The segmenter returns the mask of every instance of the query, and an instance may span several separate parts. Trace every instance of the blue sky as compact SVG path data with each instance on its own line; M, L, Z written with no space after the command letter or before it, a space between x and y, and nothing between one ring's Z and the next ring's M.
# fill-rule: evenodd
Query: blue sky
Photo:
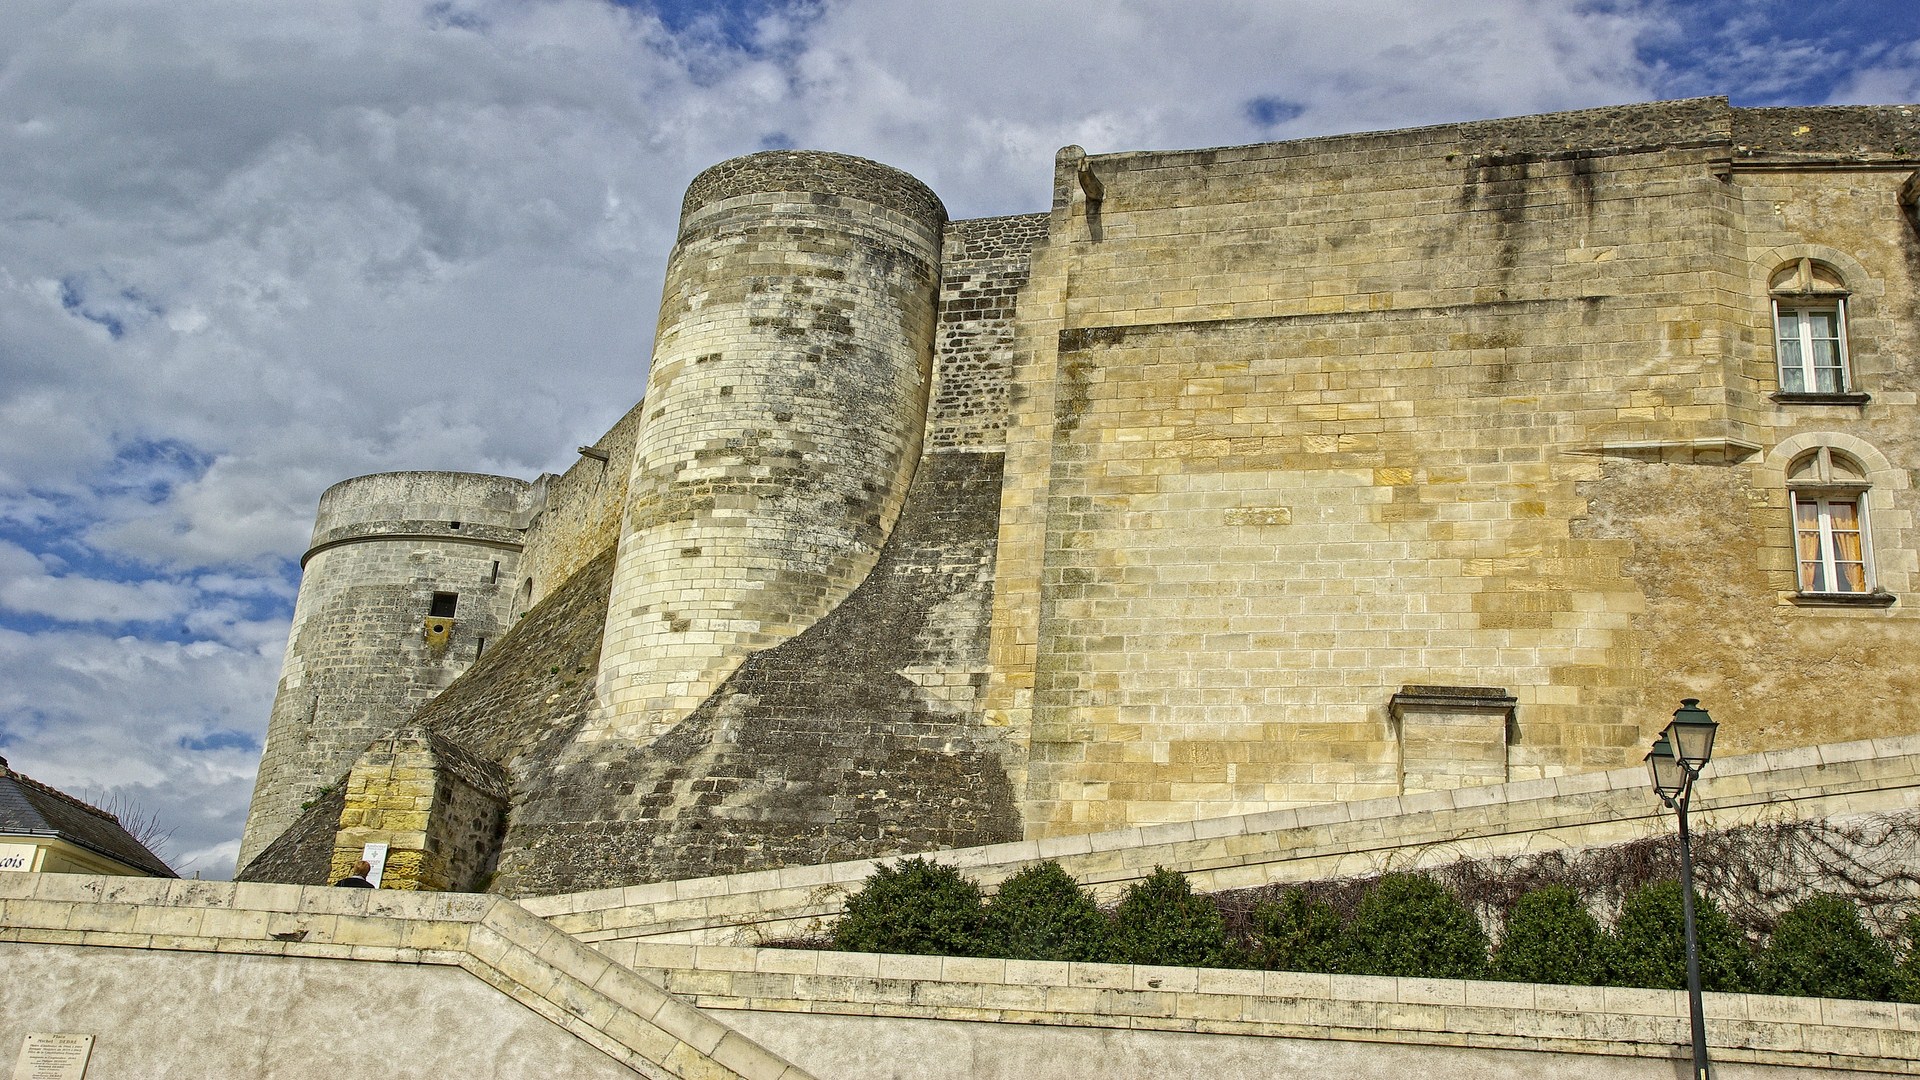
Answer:
M1920 32L1906 5L1879 2L1291 3L1274 0L949 1L743 0L313 0L304 4L130 0L9 0L0 6L0 756L41 781L148 809L174 828L174 863L215 877L229 874L281 658L301 554L320 490L341 477L401 468L450 468L524 476L561 468L641 394L663 267L685 182L707 164L772 145L858 153L911 171L937 189L956 218L1045 208L1055 149L1074 142L1094 152L1230 144L1719 93L1742 105L1920 102Z

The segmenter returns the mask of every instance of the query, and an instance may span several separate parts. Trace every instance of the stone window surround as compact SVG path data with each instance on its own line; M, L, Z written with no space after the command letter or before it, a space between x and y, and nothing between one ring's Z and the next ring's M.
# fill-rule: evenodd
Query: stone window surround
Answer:
M1775 386L1771 399L1779 405L1830 405L1865 406L1872 397L1862 389L1864 383L1854 346L1856 338L1878 340L1878 321L1871 317L1884 290L1859 262L1840 251L1820 245L1802 244L1778 247L1758 254L1751 263L1756 295L1767 299L1766 323L1773 356L1770 366ZM1779 314L1783 310L1837 310L1845 391L1840 393L1784 390L1778 354ZM1781 289L1774 282L1783 272L1800 265L1804 272L1817 264L1843 284L1839 289L1814 287L1810 275L1799 289ZM1864 327L1866 334L1855 333Z
M1756 469L1755 489L1779 493L1779 541L1765 545L1784 556L1781 565L1789 588L1783 591L1782 601L1806 607L1887 608L1911 588L1915 567L1912 515L1899 509L1893 492L1910 488L1906 472L1892 468L1883 455L1869 443L1855 436L1834 432L1806 432L1790 437L1774 447ZM1845 485L1859 494L1863 544L1869 566L1869 592L1856 594L1803 592L1798 588L1799 573L1793 509L1794 491L1833 490L1792 481L1787 477L1792 464L1812 451L1824 448L1840 453L1856 462L1866 474L1865 482Z
M1800 456L1789 469L1790 500L1796 533L1796 549L1802 593L1848 595L1872 593L1874 584L1870 529L1862 510L1868 487L1856 463L1824 445ZM1846 530L1836 517L1841 508L1851 516L1858 560L1843 560L1841 548ZM1842 587L1844 565L1857 562L1859 567L1859 588ZM1829 584L1827 589L1807 589L1807 562L1819 562L1818 580ZM1814 559L1809 559L1806 544L1808 532L1813 532ZM1802 521L1802 508L1811 508L1815 513L1810 521Z
M1818 403L1838 398L1850 399L1864 396L1855 392L1848 356L1846 325L1847 319L1847 302L1845 294L1795 294L1774 292L1773 299L1777 374L1781 387L1774 399L1783 403ZM1825 339L1814 331L1821 316L1831 317L1835 336L1831 339L1838 354L1839 390L1817 389L1820 371L1814 364L1816 344ZM1800 379L1808 389L1785 390L1788 379L1782 343L1793 338L1803 352Z

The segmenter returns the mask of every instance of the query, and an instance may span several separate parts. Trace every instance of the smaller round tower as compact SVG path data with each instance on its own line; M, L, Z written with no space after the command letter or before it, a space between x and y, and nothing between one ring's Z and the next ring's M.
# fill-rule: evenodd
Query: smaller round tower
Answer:
M518 479L456 472L420 471L379 474L342 481L323 493L310 546L302 560L303 577L239 859L242 869L290 824L321 787L340 778L367 744L439 692L505 631L523 538L530 485Z

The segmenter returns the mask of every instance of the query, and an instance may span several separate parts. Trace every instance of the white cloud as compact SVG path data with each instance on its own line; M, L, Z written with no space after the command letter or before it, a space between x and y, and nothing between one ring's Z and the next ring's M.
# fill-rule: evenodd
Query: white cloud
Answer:
M131 0L81 0L13 9L0 77L8 107L0 119L0 276L0 498L47 490L84 491L115 451L142 440L174 440L205 452L214 464L155 505L104 507L89 527L92 542L180 567L294 554L318 491L343 475L399 467L493 468L530 476L615 419L640 392L661 274L684 184L701 167L776 139L864 154L916 171L961 214L1044 209L1054 148L1073 141L1097 150L1265 139L1283 134L1521 112L1646 96L1631 60L1637 17L1509 4L1409 16L1397 5L1310 4L1126 2L1095 8L990 0L970 4L830 3L812 17L766 16L759 55L729 51L712 36L673 40L653 20L592 0L472 4L452 23L420 3L156 5ZM1298 104L1300 113L1274 129L1249 117L1248 103L1264 97Z
M1239 2L1199 5L1168 0L1125 0L1094 6L994 0L965 4L834 4L808 32L794 64L798 93L778 104L773 115L801 142L876 154L925 178L962 214L1045 209L1053 150L1074 142L1093 152L1216 145L1340 131L1397 127L1645 99L1654 89L1635 59L1634 40L1654 22L1650 15L1516 1L1442 7L1380 2ZM1248 106L1262 98L1299 105L1299 114L1277 127L1257 123Z
M17 545L0 540L0 609L70 622L118 624L161 621L186 615L196 594L192 588L173 582L150 580L122 582L74 574L53 574L39 558Z
M280 657L273 641L240 649L213 642L173 643L73 630L28 634L0 628L0 740L0 749L14 769L76 795L117 795L153 813L176 831L172 851L175 868L198 869L215 878L229 875L233 867L212 855L238 837L258 760L259 746Z
M1905 102L1910 103L1920 102L1920 30L1909 30L1914 36L1904 43L1888 49L1869 63L1853 68L1833 95L1833 103L1840 104Z

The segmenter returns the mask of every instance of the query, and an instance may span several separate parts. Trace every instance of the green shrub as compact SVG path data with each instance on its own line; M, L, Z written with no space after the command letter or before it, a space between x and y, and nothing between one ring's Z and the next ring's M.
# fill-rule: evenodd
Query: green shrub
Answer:
M1614 985L1674 989L1686 988L1684 929L1680 888L1676 880L1650 882L1626 896L1614 934ZM1713 991L1743 992L1752 986L1752 956L1743 937L1710 899L1696 895L1695 910L1699 946L1702 989Z
M1178 872L1156 867L1153 874L1131 886L1115 911L1108 960L1121 963L1194 966L1222 966L1231 960L1224 920L1212 899L1194 895L1186 878Z
M1257 966L1265 969L1325 973L1338 971L1343 928L1341 917L1329 903L1310 899L1302 888L1290 888L1276 901L1261 901L1251 913L1252 948L1250 960Z
M1095 961L1107 955L1108 921L1094 901L1057 862L1049 861L1024 869L1007 878L985 909L985 937L993 955L1017 959Z
M955 869L918 857L876 870L848 901L843 916L834 924L832 939L836 948L848 951L967 956L984 954L982 893L978 886L961 876Z
M1915 913L1906 923L1904 933L1904 953L1898 969L1896 988L1896 999L1905 1002L1920 1004L1920 913Z
M1488 957L1488 939L1478 920L1458 899L1428 876L1402 873L1386 875L1365 895L1343 937L1341 969L1347 973L1432 978L1476 978L1484 975Z
M1549 885L1523 894L1508 914L1504 935L1491 963L1491 974L1501 980L1587 986L1604 984L1610 973L1612 948L1607 935L1578 894L1566 885Z
M1882 1001L1892 999L1899 973L1892 949L1872 936L1861 921L1855 905L1839 896L1815 895L1795 904L1778 920L1772 938L1756 963L1756 988L1772 994Z

